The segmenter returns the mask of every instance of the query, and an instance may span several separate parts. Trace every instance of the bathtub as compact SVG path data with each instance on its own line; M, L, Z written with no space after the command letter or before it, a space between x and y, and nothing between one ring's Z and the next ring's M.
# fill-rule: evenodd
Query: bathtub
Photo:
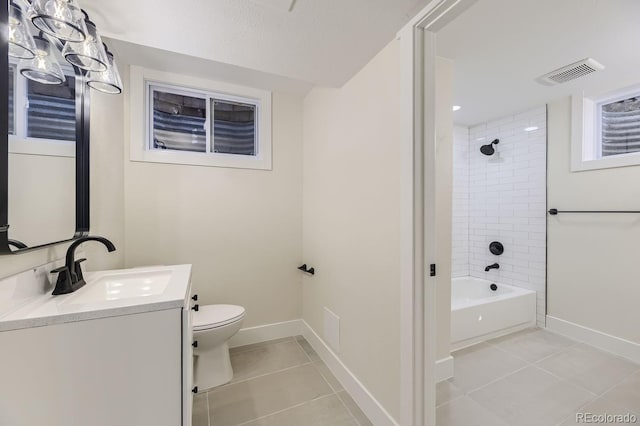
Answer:
M535 326L536 320L536 292L490 281L471 277L452 278L451 346L453 351L479 342L529 327ZM491 289L492 283L497 285L496 292Z

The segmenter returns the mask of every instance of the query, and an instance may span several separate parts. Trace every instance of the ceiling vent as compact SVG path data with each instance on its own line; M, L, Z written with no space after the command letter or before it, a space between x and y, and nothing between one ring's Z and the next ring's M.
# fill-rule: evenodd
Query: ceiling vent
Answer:
M541 84L550 86L564 83L587 75L597 71L603 70L606 67L591 58L587 58L563 67L546 74L536 79Z

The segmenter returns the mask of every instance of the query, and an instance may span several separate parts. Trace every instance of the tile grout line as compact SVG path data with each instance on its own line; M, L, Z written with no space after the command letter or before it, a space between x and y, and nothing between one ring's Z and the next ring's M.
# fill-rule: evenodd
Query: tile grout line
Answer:
M639 370L634 371L630 376L623 379L607 389L602 393L598 395L593 399L580 406L576 411L576 413L572 413L575 415L582 409L586 408L586 406L605 396L607 394L627 380L630 377L640 372L640 368ZM568 416L567 418L563 419L563 422L567 420L572 416ZM585 389L577 385L574 385L581 389Z
M247 345L234 347L235 348L230 348L230 355L241 353L249 352L258 350L265 347L293 341L295 341L295 337L284 337L286 338L281 338L263 342L255 343Z
M290 407L273 412L244 422L237 424L239 426L245 425L255 421L260 420L272 416L294 409L300 407L309 403L333 396L335 394L326 394L328 395L323 395L313 399L296 404Z
M350 415L357 425L361 426L361 424L343 400L338 394L339 393L331 384L318 369L313 361L312 364L316 370L327 384L332 391L334 396L335 395L341 403L346 410L349 415ZM300 342L297 338L296 341L302 350L311 362L311 358L304 349L300 343ZM342 389L343 392L347 390ZM324 363L324 362L320 359Z
M476 388L474 388L464 393L465 395L470 396L470 394L478 391L484 389L484 388L493 384L508 377L521 371L527 368L531 367L532 366L527 364L525 366L506 374L498 377L483 385Z
M235 382L230 382L226 384L216 388L214 388L206 392L215 393L224 389L231 386L238 384L245 383L252 380L265 377L270 375L287 371L293 369L314 364L311 362L305 362L305 363L277 370L251 377L242 379Z

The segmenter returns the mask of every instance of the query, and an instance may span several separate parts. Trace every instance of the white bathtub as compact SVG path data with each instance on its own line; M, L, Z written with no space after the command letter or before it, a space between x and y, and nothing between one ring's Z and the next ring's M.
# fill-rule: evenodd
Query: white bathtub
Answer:
M453 351L482 341L535 325L536 321L536 292L473 277L452 278L451 346ZM499 287L493 292L490 287L494 283Z

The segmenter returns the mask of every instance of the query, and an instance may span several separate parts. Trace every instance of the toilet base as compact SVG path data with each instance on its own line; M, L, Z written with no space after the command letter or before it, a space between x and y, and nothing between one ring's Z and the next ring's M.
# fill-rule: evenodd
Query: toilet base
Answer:
M205 391L209 389L223 385L230 382L233 377L233 371L230 359L228 343L226 342L206 351L197 351L194 361L194 365L195 383L198 387L198 392Z

